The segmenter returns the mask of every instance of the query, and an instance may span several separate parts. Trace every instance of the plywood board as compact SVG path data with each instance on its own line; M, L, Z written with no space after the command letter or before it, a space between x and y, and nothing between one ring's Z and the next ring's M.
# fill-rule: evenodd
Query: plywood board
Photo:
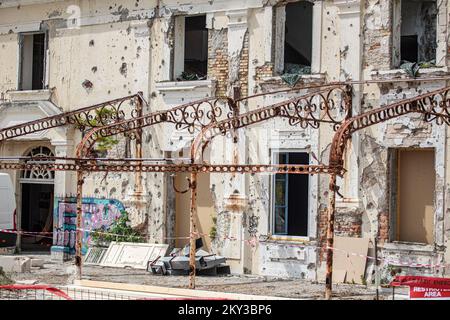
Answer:
M368 252L369 240L368 238L340 237L334 237L334 246L337 250L333 250L333 282L337 283L342 282L363 284L362 280L365 274L365 270L367 258L366 257Z
M398 229L398 240L402 241L424 243L429 244L433 243L434 217L435 181L436 174L435 167L434 150L430 149L422 149L418 150L399 150L399 176L398 197L399 201L398 212L399 216L397 221Z
M165 256L169 246L165 244L131 243L127 242L112 242L109 247L100 265L111 267L129 267L137 269L146 269L148 261L153 261L159 256Z
M347 271L345 270L333 270L332 279L333 283L345 283L346 279Z

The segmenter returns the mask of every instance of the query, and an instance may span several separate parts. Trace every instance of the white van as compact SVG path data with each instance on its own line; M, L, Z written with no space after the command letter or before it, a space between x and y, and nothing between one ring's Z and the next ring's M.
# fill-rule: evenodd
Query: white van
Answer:
M15 247L16 244L17 234L15 233L4 232L6 230L16 231L16 204L14 190L12 182L9 174L5 173L0 173L0 247Z

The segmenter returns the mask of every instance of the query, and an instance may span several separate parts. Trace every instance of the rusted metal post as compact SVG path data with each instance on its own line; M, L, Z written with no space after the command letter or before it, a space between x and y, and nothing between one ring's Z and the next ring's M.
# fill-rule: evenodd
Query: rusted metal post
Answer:
M326 275L325 279L326 281L325 298L330 300L332 295L332 281L333 259L334 231L335 213L336 186L336 174L334 171L330 176L329 193L328 212L327 235L326 261Z
M142 151L142 121L138 120L138 128L136 129L135 150L136 154L136 158L141 159L143 158ZM142 186L142 176L140 171L139 170L135 172L135 194L142 194L143 191ZM141 118L143 114L143 109L142 111L143 105L142 97L143 93L142 92L138 92L137 99L137 104L136 108L137 114L138 119Z
M77 200L76 223L76 254L75 258L76 272L76 279L81 280L82 276L82 218L82 190L84 181L83 172L82 170L77 170Z
M240 112L239 107L240 104L238 100L241 98L241 89L238 85L237 87L233 87L233 117L238 117ZM233 128L232 131L233 138L233 142L235 143L233 160L236 161L232 163L237 163L237 157L238 150L236 145L238 141L238 137L236 128Z
M236 165L239 161L238 139L238 133L236 128L232 128L233 149L233 154L232 163ZM236 101L241 98L241 89L238 85L237 87L233 87L233 117L238 117L239 115L239 101ZM231 175L234 182L236 178L236 173L234 172Z
M353 99L353 89L352 85L346 85L345 90L345 97L344 97L347 110L345 117L345 121L353 116L353 107L352 103Z
M376 300L379 300L379 277L378 260L378 252L377 254L378 248L378 243L377 236L375 236L374 241L375 259L375 274L376 292Z
M195 267L196 237L195 239L196 229L195 220L197 213L197 206L196 202L197 194L197 171L192 171L190 181L191 195L190 218L190 241L189 264L190 269L189 278L189 289L195 289L195 281L196 265Z

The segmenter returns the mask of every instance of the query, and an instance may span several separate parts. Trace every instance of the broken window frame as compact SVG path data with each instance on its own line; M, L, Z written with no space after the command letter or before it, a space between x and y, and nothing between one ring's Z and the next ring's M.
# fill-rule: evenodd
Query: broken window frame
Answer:
M392 32L391 39L392 43L391 62L391 69L396 70L400 68L401 60L401 29L402 21L401 12L402 6L401 4L402 0L393 0L391 12L392 16ZM444 39L440 39L440 35L444 35L445 39L447 33L446 26L448 24L442 25L439 20L446 16L446 7L442 5L439 6L438 0L436 0L437 13L436 22L436 40L435 47L436 45L435 66L438 67L446 67L446 53L447 41ZM413 62L420 62L418 61L410 61Z
M202 14L184 15L179 15L174 17L174 41L173 58L173 62L172 81L181 81L176 79L181 77L182 74L185 70L185 35L186 37L185 28L185 22L187 17L205 16L205 28L207 28L207 13L200 13ZM207 40L207 49L206 47L207 56L206 60L208 64L208 37ZM183 81L197 81L195 80L180 80ZM205 75L205 81L207 78L207 72Z
M270 207L270 219L269 232L274 240L285 238L286 240L293 239L309 240L312 235L311 234L313 228L311 228L311 221L315 218L311 215L312 203L313 199L311 194L313 181L311 176L308 174L308 204L306 210L306 230L305 235L293 235L288 233L289 213L285 216L285 220L287 220L285 227L285 233L275 233L276 221L275 211L276 207L275 202L275 189L277 177L280 174L275 174L270 177L270 199L269 203ZM308 164L311 164L311 159L310 150L306 149L270 149L271 157L271 163L275 164L279 164L278 157L279 154L283 154L304 153L308 155ZM284 174L286 181L286 186L285 203L289 198L289 174ZM286 202L286 208L288 205ZM288 158L287 161L289 163Z
M45 90L49 88L49 44L48 46L49 39L48 30L35 30L37 31L24 32L18 33L18 76L18 80L17 85L18 83L17 91L34 91ZM44 36L43 72L42 81L42 88L38 89L24 89L23 78L23 56L24 50L23 52L24 37L27 36L35 35L38 34L43 34Z
M316 74L320 73L321 65L321 44L322 22L322 17L323 5L322 1L298 0L300 1L288 1L273 7L274 31L272 43L273 51L274 72L277 76L283 74L284 68L284 54L285 32L286 10L286 5L290 3L303 2L312 2L312 15L313 13L312 21L311 66L311 74Z

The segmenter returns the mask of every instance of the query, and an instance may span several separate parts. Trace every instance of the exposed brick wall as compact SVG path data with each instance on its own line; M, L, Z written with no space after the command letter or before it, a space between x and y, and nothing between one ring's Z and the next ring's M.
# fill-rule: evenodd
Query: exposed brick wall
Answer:
M345 209L337 208L335 215L335 223L334 232L335 236L350 237L361 237L362 231L362 213L354 209ZM318 222L318 243L321 248L319 255L319 261L323 261L326 256L326 238L328 218L327 212L326 208L319 211Z
M383 212L379 214L378 223L379 221L378 239L380 242L380 244L384 244L383 243L388 241L389 239L389 213L387 212Z
M325 209L319 211L318 218L318 245L321 249L319 253L319 262L321 262L325 259L326 255L325 254L326 242L327 222L328 219L326 207Z
M342 211L338 209L336 213L335 226L335 236L354 237L361 237L362 225L362 217L361 212L353 209Z
M272 63L267 63L263 65L255 68L255 73L254 80L255 80L257 84L261 83L263 78L273 76L274 68L274 64Z
M392 0L369 0L365 2L365 11L363 27L363 32L362 34L364 38L363 51L364 67L372 66L380 70L385 70L390 69L392 60L391 58L392 52Z
M247 96L248 94L248 78L249 56L249 35L247 31L244 38L243 47L240 60L239 69L239 84L241 88L241 95L243 96Z
M217 30L210 29L208 33L208 78L217 80L216 91L216 96L227 95L228 71L229 66L228 59L228 50L227 29Z

